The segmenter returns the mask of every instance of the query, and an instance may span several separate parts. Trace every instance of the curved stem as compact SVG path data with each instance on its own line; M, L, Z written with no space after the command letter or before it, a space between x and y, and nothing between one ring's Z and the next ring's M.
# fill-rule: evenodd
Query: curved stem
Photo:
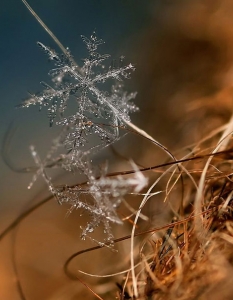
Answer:
M39 23L43 28L50 36L58 46L65 55L67 56L68 54L67 50L58 39L54 34L40 18L28 3L26 0L22 0L22 1L27 8L33 16ZM74 60L73 60L71 56L70 59L72 62L81 73L81 69L80 68Z

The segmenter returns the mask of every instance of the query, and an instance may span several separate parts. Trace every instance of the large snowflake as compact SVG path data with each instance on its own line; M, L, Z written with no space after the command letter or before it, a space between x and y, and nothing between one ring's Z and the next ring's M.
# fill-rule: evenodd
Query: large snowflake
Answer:
M130 120L129 113L136 111L137 107L130 101L135 98L136 93L127 94L123 89L122 78L129 78L130 74L134 69L132 63L123 67L123 57L120 58L118 63L113 63L107 68L104 63L111 56L107 54L102 55L97 52L98 46L104 43L102 39L97 39L95 31L88 40L86 36L81 36L85 44L89 54L89 58L83 59L84 63L82 69L77 65L68 49L66 54L59 55L53 50L39 42L38 44L55 64L56 68L52 69L48 74L52 77L53 87L44 82L41 82L44 88L43 92L37 95L31 94L29 99L25 100L20 106L25 107L38 104L40 109L44 106L48 106L48 115L51 127L55 119L58 115L59 119L55 124L67 127L67 135L63 142L69 150L76 150L87 142L89 134L94 133L100 137L102 143L111 144L118 136L118 128ZM68 102L72 97L77 103L77 109L70 117L64 115ZM108 80L112 80L108 84L104 83ZM105 89L101 90L103 84ZM106 87L110 91L106 92Z

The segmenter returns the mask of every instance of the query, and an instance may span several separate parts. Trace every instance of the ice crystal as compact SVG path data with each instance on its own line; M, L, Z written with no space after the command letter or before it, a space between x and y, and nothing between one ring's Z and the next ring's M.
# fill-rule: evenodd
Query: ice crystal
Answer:
M82 231L81 238L85 239L89 234L93 232L95 228L101 225L104 227L104 233L106 233L108 241L105 240L106 244L111 241L113 236L111 232L110 222L119 224L123 223L116 213L116 208L120 205L122 200L125 195L131 192L138 192L147 185L147 181L143 174L138 171L136 171L134 178L124 179L123 177L119 176L115 178L109 178L103 175L98 179L95 176L91 166L86 161L83 167L85 167L88 181L85 187L84 186L66 187L58 193L59 203L69 203L71 206L69 213L74 209L79 209L81 208L87 212L90 217L90 221ZM86 202L86 194L91 197L90 201L92 204Z
M107 178L104 173L100 178L96 178L94 170L87 157L82 152L78 152L74 160L74 164L77 164L79 169L81 169L86 176L88 180L85 185L76 185L73 187L69 187L65 186L61 188L55 188L52 183L45 170L45 167L36 151L34 146L30 146L30 150L38 169L38 170L29 187L30 188L38 175L42 175L42 176L48 185L50 191L57 200L59 204L70 204L69 214L75 209L81 209L89 215L90 220L84 228L81 227L82 231L81 236L83 240L88 237L94 240L90 235L95 229L101 225L103 226L103 231L106 236L102 245L113 246L113 235L111 229L110 222L113 223L122 224L121 219L117 216L116 208L120 205L122 200L125 195L131 192L137 193L147 185L147 180L134 164L132 164L135 170L134 177L126 179L121 176L118 176L114 178ZM87 196L89 196L89 201L87 200Z
M123 58L120 58L119 65L113 64L108 68L103 63L111 56L107 54L99 54L97 51L99 46L104 43L103 40L97 38L95 32L89 38L82 36L81 37L86 46L89 56L83 60L83 67L79 69L68 49L66 54L59 55L53 50L39 42L37 43L49 57L50 60L54 62L55 66L48 74L52 77L53 87L42 81L41 83L45 90L39 94L30 94L30 97L21 104L20 107L27 107L38 104L40 109L44 106L48 106L48 115L50 126L54 125L54 120L58 117L57 125L69 126L69 133L65 142L69 148L75 149L86 144L87 138L90 132L98 135L103 143L109 144L118 137L118 132L117 127L125 122L130 120L129 113L136 110L136 106L128 102L136 96L134 92L128 95L123 91L123 84L116 84L123 79L130 77L130 73L134 70L134 66L130 64L123 66ZM67 117L63 117L69 101L76 100L77 106L76 112L72 115ZM101 89L101 85L108 80L112 80L110 92ZM104 128L94 124L99 122L103 119L109 126Z
M92 233L97 227L102 226L106 237L101 245L112 246L113 236L111 230L111 223L123 223L117 214L116 208L120 205L123 198L127 193L133 192L138 193L147 183L146 179L134 166L135 172L134 177L126 179L120 176L113 178L106 177L106 171L99 174L91 162L91 155L94 149L100 149L119 139L119 126L125 126L130 120L130 113L137 111L137 107L133 103L136 93L128 93L124 91L123 79L128 79L134 68L133 64L123 65L123 56L118 62L114 61L107 69L105 61L111 57L107 54L100 54L98 50L100 45L104 43L94 32L89 38L81 36L88 52L88 57L84 59L82 69L76 64L69 50L60 55L53 50L39 42L40 47L49 57L56 67L48 73L52 78L52 84L50 85L42 81L43 91L38 94L30 94L29 98L22 103L19 107L27 107L38 104L40 111L44 106L48 107L49 126L57 125L61 128L61 132L57 138L53 140L53 144L43 162L32 145L30 149L32 155L37 166L37 170L29 186L30 189L40 174L44 178L51 192L60 204L66 203L70 205L69 213L75 209L80 209L89 215L90 220L82 230L81 238L84 239ZM65 185L59 189L54 186L51 179L46 173L46 169L54 167L60 167L68 171L78 171L85 175L87 183L83 185L77 185L70 187ZM66 112L70 101L76 101L77 109L70 116ZM87 146L88 141L94 141L89 136L93 134L99 138L95 145Z

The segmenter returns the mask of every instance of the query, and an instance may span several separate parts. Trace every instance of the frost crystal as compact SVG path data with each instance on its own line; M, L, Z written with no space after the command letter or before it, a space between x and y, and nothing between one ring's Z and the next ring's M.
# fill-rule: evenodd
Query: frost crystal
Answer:
M44 106L48 106L48 114L50 126L54 125L54 120L58 117L60 118L56 125L67 126L69 130L65 143L69 149L76 149L86 144L88 134L93 133L99 136L102 143L109 144L115 140L118 136L118 129L119 125L124 125L124 122L130 120L129 113L137 110L136 106L129 102L135 97L136 93L127 94L123 89L123 84L116 83L130 77L130 73L134 70L134 66L131 64L124 66L122 56L119 61L119 65L113 64L108 68L103 63L111 56L107 54L100 55L97 51L99 46L104 43L103 40L97 38L94 32L89 39L85 36L81 36L85 44L89 54L88 58L84 59L84 63L81 69L75 64L71 54L67 49L67 54L59 55L53 50L39 42L38 44L54 63L56 67L49 72L55 87L53 87L44 82L40 82L45 89L39 95L30 94L30 98L23 102L19 107L27 107L38 104L40 109ZM71 116L63 117L69 100L77 101L77 111ZM113 80L111 84L112 88L107 92L101 89L101 85L109 80ZM107 126L96 125L104 121Z
M53 50L39 42L40 48L48 55L50 60L54 62L55 66L49 73L52 78L51 86L44 82L40 82L44 89L40 94L30 94L29 98L22 103L19 107L27 107L38 104L40 111L44 106L48 106L48 115L50 126L57 125L62 129L60 134L53 142L52 146L43 162L40 159L34 147L30 146L30 150L38 169L32 180L29 189L41 174L48 185L50 191L60 204L66 203L71 206L69 212L75 209L80 209L89 215L90 221L82 231L81 236L83 240L88 236L99 226L103 226L106 237L101 245L112 246L113 239L110 223L123 223L117 214L116 210L125 195L130 192L138 193L147 183L146 179L134 166L135 174L132 178L115 177L111 178L106 177L106 172L99 177L91 162L91 155L94 149L100 149L116 141L119 137L119 126L123 126L130 121L129 114L138 110L131 100L135 98L136 93L127 94L124 90L123 79L129 78L134 68L132 64L124 66L122 56L117 64L115 60L108 69L104 63L111 56L107 54L99 54L98 48L104 41L97 38L94 31L90 38L81 35L81 37L86 46L89 56L84 61L82 68L77 65L68 49L65 54L59 55ZM78 171L86 176L87 181L86 185L77 185L73 187L64 186L60 188L54 187L50 178L46 172L46 168L52 168L59 167L72 172ZM72 115L66 115L66 110L70 101L76 101L77 108ZM90 137L93 133L98 139L95 145Z

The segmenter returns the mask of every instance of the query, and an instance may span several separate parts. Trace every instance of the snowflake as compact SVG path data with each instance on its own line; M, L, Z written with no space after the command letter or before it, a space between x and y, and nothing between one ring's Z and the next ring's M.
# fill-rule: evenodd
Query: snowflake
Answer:
M126 121L130 121L129 113L137 110L136 106L129 102L135 97L137 93L132 93L128 95L123 90L123 84L116 83L130 77L130 73L134 70L134 66L131 64L123 66L123 57L120 58L118 66L113 62L107 70L103 62L111 56L107 54L102 55L97 52L99 46L104 43L103 40L97 38L94 32L89 39L85 36L81 36L90 56L84 60L83 68L79 68L68 49L66 54L59 55L53 50L39 42L38 44L54 63L56 67L49 72L55 87L53 87L44 82L40 82L45 89L39 95L30 94L30 98L23 102L19 107L27 107L38 104L40 111L43 106L48 106L48 116L51 127L54 123L54 121L57 116L61 119L55 123L61 126L67 126L69 132L64 142L68 149L76 149L86 144L88 140L88 136L93 133L99 136L102 144L111 144L119 135L118 127L123 126ZM64 115L68 102L71 98L75 99L78 106L76 112L72 115L65 118ZM114 81L111 86L110 92L103 91L99 88L106 81L110 79ZM99 125L103 119L107 126Z
M43 177L48 186L50 191L57 200L59 204L68 204L72 207L68 210L68 214L75 210L81 210L89 215L90 220L85 227L81 227L82 231L81 235L81 239L85 240L87 236L94 241L104 246L111 247L114 245L113 240L113 236L110 223L123 224L117 214L116 209L121 203L124 196L131 192L138 193L146 186L148 182L144 175L137 169L136 165L132 163L135 173L133 177L126 179L121 176L118 176L114 178L109 178L104 174L98 178L96 178L93 167L88 160L88 158L83 152L79 151L73 159L75 164L77 164L79 169L86 175L88 182L84 185L76 185L72 187L65 186L61 188L57 188L53 186L51 179L46 173L44 164L37 153L34 146L30 146L30 150L38 169L29 186L30 189L39 175ZM89 235L102 224L104 230L103 231L106 236L103 242L99 242ZM90 197L90 202L86 199Z
M54 63L56 67L48 73L52 78L52 85L41 82L44 89L40 94L30 94L29 98L22 103L19 107L28 107L32 105L39 105L40 111L44 106L48 106L48 115L50 126L57 125L61 127L61 132L54 141L46 157L42 162L33 145L30 149L32 155L37 166L37 171L34 175L28 189L32 186L39 176L43 177L55 199L61 204L65 203L70 205L69 213L75 209L80 209L89 215L90 220L82 230L81 238L86 239L99 225L103 226L106 237L101 245L113 246L113 238L110 223L122 224L122 220L118 216L116 210L127 193L133 192L137 193L146 185L147 181L143 175L135 167L135 176L126 179L120 176L113 178L108 178L105 171L99 175L91 162L91 155L94 149L101 149L120 138L119 127L124 126L130 122L129 114L138 110L132 101L137 93L128 93L124 91L123 79L128 79L134 68L132 64L124 66L122 56L117 63L113 61L110 67L106 69L105 62L111 56L107 54L99 54L97 49L104 42L93 33L90 38L81 36L89 54L88 58L84 59L82 69L77 65L68 49L65 54L59 55L53 50L39 42L38 44ZM60 188L54 187L51 179L46 172L46 168L60 167L71 172L78 171L86 176L87 183L83 185L77 185L70 187L65 185ZM67 107L70 100L75 100L77 108L72 115L67 115ZM98 141L90 138L91 133L98 136ZM88 141L94 141L94 145L87 146ZM65 153L60 151L65 144L66 149ZM110 84L105 84L106 80ZM105 91L108 86L108 92Z

